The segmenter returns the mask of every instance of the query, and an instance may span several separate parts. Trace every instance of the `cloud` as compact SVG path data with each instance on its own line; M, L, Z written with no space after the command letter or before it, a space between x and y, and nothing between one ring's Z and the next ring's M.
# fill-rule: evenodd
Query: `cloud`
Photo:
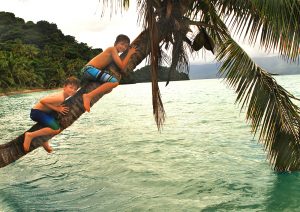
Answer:
M134 6L134 2L127 12L123 12L123 14L117 14L110 17L110 13L106 13L104 17L101 17L103 6L99 2L99 0L89 0L85 1L81 0L73 1L75 0L0 0L1 10L8 12L13 12L18 17L22 18L26 21L31 21L36 22L41 20L45 20L51 23L55 23L62 32L67 35L71 35L75 37L77 41L86 43L90 46L97 48L101 47L104 48L107 46L113 45L115 37L120 33L127 34L132 39L138 35L141 30L136 23L137 17Z

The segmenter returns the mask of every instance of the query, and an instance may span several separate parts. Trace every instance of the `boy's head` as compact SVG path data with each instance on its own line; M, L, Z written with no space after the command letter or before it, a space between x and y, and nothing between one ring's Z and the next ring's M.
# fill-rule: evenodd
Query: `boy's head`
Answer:
M116 48L118 52L123 52L127 50L129 46L130 42L130 41L129 37L123 34L121 34L117 36L115 41L114 45Z
M74 95L78 89L80 85L80 83L79 79L73 76L72 76L70 77L69 77L65 80L63 89L64 93L66 96L67 97Z
M114 44L115 45L120 42L124 42L129 44L130 42L130 40L128 36L123 34L121 34L117 36Z

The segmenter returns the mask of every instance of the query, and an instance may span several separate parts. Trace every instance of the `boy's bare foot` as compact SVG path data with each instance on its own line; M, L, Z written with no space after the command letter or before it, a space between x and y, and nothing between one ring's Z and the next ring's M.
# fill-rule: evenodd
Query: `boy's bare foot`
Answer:
M26 131L24 140L23 144L23 148L26 153L29 152L31 142L32 138L31 139L30 134L31 133L27 132Z
M83 94L83 103L84 107L87 112L90 112L90 104L91 98L88 98L90 97L86 94Z
M49 153L51 153L53 150L54 149L50 146L48 140L47 142L43 142L43 148Z

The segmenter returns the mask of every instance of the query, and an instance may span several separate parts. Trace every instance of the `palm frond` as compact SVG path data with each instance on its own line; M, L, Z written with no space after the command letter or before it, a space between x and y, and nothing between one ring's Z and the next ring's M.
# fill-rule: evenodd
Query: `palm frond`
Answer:
M156 19L156 15L154 14L154 10L153 6L149 0L146 5L146 12L147 10L146 19L145 19L147 26L146 24L147 29L148 27L149 37L151 41L150 46L150 54L151 68L152 94L153 112L157 126L159 130L162 128L163 123L165 120L165 113L158 84L158 68L160 60L161 52L161 50L159 46L160 41L159 36Z
M247 108L246 117L251 123L253 133L255 134L260 130L259 139L264 145L272 165L278 171L290 171L298 169L300 162L300 141L299 137L300 125L299 107L292 102L290 98L297 99L277 83L275 79L267 72L255 64L251 59L233 39L228 38L218 49L217 60L224 62L220 68L220 72L231 87L234 87L238 96L235 102L242 104L242 108Z
M212 0L211 3L215 5L219 13L223 18L230 25L231 29L235 29L236 34L245 38L249 38L250 43L256 43L258 39L261 46L267 51L277 49L280 53L293 61L299 58L300 50L300 4L299 0L271 0L267 1L253 0Z
M258 67L230 36L228 30L223 25L225 34L215 30L210 30L209 33L215 40L218 46L216 59L223 63L220 69L220 73L224 75L226 80L230 86L235 88L238 95L236 102L242 104L241 108L247 108L246 118L251 122L252 130L255 135L260 130L259 140L264 144L270 160L275 169L279 171L298 169L300 161L298 160L299 156L299 125L300 121L299 114L299 109L289 98L297 99L280 86L276 82L269 73ZM211 21L216 25L222 26L222 20L212 11L210 11L211 17ZM290 154L284 154L288 152Z
M184 7L184 3L183 3L179 1L175 1L174 0L172 4L170 0L169 3L167 9L169 8L169 10L167 10L166 18L172 26L172 30L170 34L173 38L174 42L173 41L172 56L172 62L169 71L168 75L168 79L166 85L168 85L172 75L176 70L181 72L188 73L189 71L189 60L187 54L187 50L189 50L185 48L185 44L184 41L189 42L190 41L186 38L187 33L191 31L189 25L189 23L183 17L183 13L182 7Z
M166 84L166 86L168 85L171 79L172 75L175 71L179 71L181 72L188 73L189 71L189 64L188 57L187 55L185 46L183 40L184 42L184 35L179 31L178 31L174 33L174 42L172 50L172 62L169 70L168 77Z
M214 7L209 6L209 21L211 25L218 26L223 31L208 27L207 31L217 44L217 54L216 59L223 63L220 69L220 74L224 75L226 80L231 87L234 87L238 96L236 102L242 105L241 109L247 109L246 118L251 124L252 130L254 134L259 132L259 141L263 143L269 159L275 170L280 171L288 171L299 170L300 162L300 140L299 136L300 126L299 108L292 102L290 98L297 99L278 84L276 82L269 73L257 66L251 59L230 36L229 31L221 19Z
M128 9L130 5L130 0L99 0L99 2L101 5L101 9L102 9L101 13L102 17L106 11L110 11L110 16L111 16L120 12L122 13L123 11ZM108 7L109 9L109 10L107 9Z

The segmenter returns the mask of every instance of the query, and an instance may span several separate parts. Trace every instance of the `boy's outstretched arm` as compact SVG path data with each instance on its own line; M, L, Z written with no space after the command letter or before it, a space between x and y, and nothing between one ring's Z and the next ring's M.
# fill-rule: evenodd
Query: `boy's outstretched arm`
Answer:
M136 50L135 48L130 48L127 54L123 60L121 60L121 59L116 49L117 48L113 48L112 55L113 60L116 64L121 70L123 72L125 69L127 65L132 54L133 54L137 51Z

